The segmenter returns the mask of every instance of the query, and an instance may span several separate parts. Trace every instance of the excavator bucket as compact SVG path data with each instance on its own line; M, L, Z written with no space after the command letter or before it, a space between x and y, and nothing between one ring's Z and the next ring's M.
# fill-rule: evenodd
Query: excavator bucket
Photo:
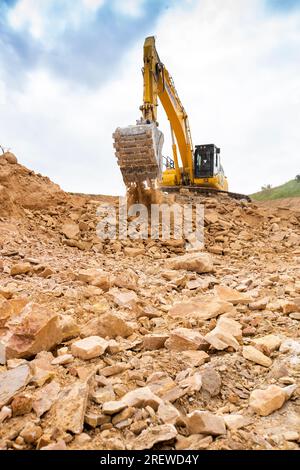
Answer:
M121 170L124 182L127 186L133 183L141 183L145 181L152 181L161 178L162 168L162 159L163 133L159 131L155 123L143 124L134 125L123 128L117 128L113 135L114 141L114 146L119 166Z

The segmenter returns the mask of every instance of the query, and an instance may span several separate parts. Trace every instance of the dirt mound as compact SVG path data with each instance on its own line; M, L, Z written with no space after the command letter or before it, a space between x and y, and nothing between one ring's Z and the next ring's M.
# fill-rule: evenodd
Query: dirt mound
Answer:
M17 163L16 157L11 152L6 152L0 158L0 216L8 216L21 215L24 209L48 209L67 200L68 196L61 189L58 185L53 183L48 177L44 177L32 171Z

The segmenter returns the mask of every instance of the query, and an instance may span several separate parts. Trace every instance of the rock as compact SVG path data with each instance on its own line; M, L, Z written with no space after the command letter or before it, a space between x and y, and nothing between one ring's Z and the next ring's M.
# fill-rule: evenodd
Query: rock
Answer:
M132 257L134 257L133 258L141 255L145 255L145 249L143 248L138 248L126 247L125 246L124 251L125 256Z
M30 379L30 370L28 365L22 365L22 366L9 370L10 371L0 373L0 408L10 403L13 398L16 394L24 389Z
M61 387L57 382L53 381L41 388L36 392L35 397L33 403L33 409L38 417L40 417L47 411L51 408L53 404L57 401Z
M291 319L298 320L299 322L300 318L300 312L296 312L294 313L290 313L289 316Z
M167 339L169 338L169 335L163 334L151 334L149 335L145 335L143 338L143 348L146 350L155 350L163 348Z
M131 290L137 290L138 284L138 276L133 270L129 269L117 275L114 280L114 284L116 287L123 288Z
M42 435L43 431L41 427L36 425L33 423L26 423L25 427L23 429L20 433L20 435L24 440L27 444L35 444Z
M78 357L83 360L88 360L103 355L106 350L108 346L108 342L102 338L98 336L91 336L77 341L72 344L71 348L72 354L76 357Z
M48 350L60 343L62 335L58 320L58 315L45 307L37 304L28 304L24 309L19 316L14 317L9 323L9 331L6 336L0 340L0 350L2 342L2 360L5 361L12 358L28 358L44 350Z
M225 423L223 417L217 416L207 411L194 411L188 414L186 420L186 424L189 434L202 434L216 436L226 434L226 430Z
M157 411L157 415L160 420L164 423L167 424L171 424L175 425L180 415L179 411L170 403L166 402L162 402L159 406Z
M221 380L220 374L212 368L210 367L206 367L201 373L202 383L202 387L203 391L205 391L209 393L209 395L213 397L219 395L221 388L222 381Z
M33 401L31 396L27 394L23 393L14 397L12 402L11 405L13 416L22 416L31 412L33 404Z
M237 322L229 318L222 317L218 321L217 326L209 333L205 337L206 341L214 348L218 350L223 350L229 347L233 347L236 351L241 347L236 339L241 340L242 336L242 332L241 325Z
M137 303L138 298L136 293L132 291L130 292L114 291L113 294L113 299L115 303L121 307L131 307Z
M108 366L102 369L101 370L101 374L105 377L109 377L124 372L125 369L126 371L126 364L122 363L118 363L111 366Z
M98 318L90 320L81 330L81 335L84 336L98 335L105 338L105 337L114 338L118 336L125 338L129 336L133 333L133 329L119 314L109 312L102 315Z
M60 315L59 318L59 328L61 331L61 342L65 341L78 336L80 332L80 331L79 327L75 321L71 316L67 315Z
M74 441L74 445L79 446L81 448L86 444L91 441L92 438L86 433L82 433L79 435L75 436Z
M281 303L281 307L284 314L288 314L292 313L297 312L299 308L297 304L293 301L284 301Z
M283 438L287 441L295 441L295 442L299 441L300 437L300 434L298 432L294 431L288 431L283 434Z
M7 419L11 418L12 416L12 409L10 407L4 406L1 408L0 415L0 424L1 424Z
M198 332L191 329L183 328L179 328L174 330L170 333L169 339L165 343L165 347L173 351L201 350L207 350L209 347L209 345L202 335Z
M155 410L157 410L159 405L162 400L156 395L151 391L149 387L143 387L136 389L129 392L122 397L122 402L128 406L138 408L142 407L151 406Z
M255 346L262 347L265 352L270 355L274 351L278 350L282 342L281 338L275 335L271 334L260 338L255 339L251 342L253 342Z
M69 239L74 239L79 235L80 231L79 227L77 224L71 223L67 223L63 225L61 229L61 233L67 237Z
M2 158L3 158L10 164L17 164L18 162L17 158L14 154L9 151L5 152L4 153L2 156Z
M210 357L206 352L202 351L196 351L192 350L190 351L185 351L181 352L180 357L182 359L190 366L193 367L198 367L204 364L205 363L210 361Z
M247 426L252 423L252 421L249 417L238 414L226 414L228 415L223 415L224 420L227 428L231 430L236 430L244 427Z
M102 425L103 424L110 423L111 419L109 415L99 414L88 412L90 413L86 413L84 419L85 423L89 425L90 427L95 428Z
M133 442L132 446L132 450L139 450L150 449L156 444L162 442L166 442L174 439L177 435L177 430L173 425L169 424L164 424L166 425L154 426L144 430Z
M105 291L107 291L110 289L112 282L111 276L107 273L100 269L90 268L91 269L82 270L78 272L77 278L81 281L96 287L98 287Z
M72 354L63 354L56 357L56 358L52 360L51 364L54 365L61 365L68 364L72 362L73 362L74 358Z
M265 310L269 302L269 298L263 298L265 299L261 299L254 302L251 302L249 305L249 309L254 311L259 310L257 311L264 310Z
M171 269L175 269L177 270L181 269L189 271L193 271L199 273L209 273L213 271L213 263L212 259L210 255L205 253L190 253L192 254L187 254L180 256L174 257L166 261L167 268Z
M108 385L96 390L91 396L91 397L95 403L102 404L106 402L113 401L115 398L115 394L112 385Z
M204 437L203 435L199 434L195 434L187 437L184 437L180 435L177 436L177 441L175 447L177 451L182 450L200 450L207 449L212 442L213 442L213 437L209 436Z
M55 443L50 444L46 446L40 448L41 451L56 451L67 450L67 447L65 441L61 439Z
M272 360L257 349L255 347L251 346L244 346L243 349L242 354L244 358L260 365L266 367L270 367L272 364Z
M206 320L217 317L225 313L231 313L233 316L236 312L231 303L216 299L195 299L187 302L175 303L171 308L168 313L172 317L178 317L191 318L199 320Z
M289 400L297 389L298 386L295 384L294 384L283 388L284 394L285 392L286 400Z
M252 301L251 297L236 290L225 286L215 286L215 292L216 294L221 300L232 303L233 305L242 304L248 304Z
M125 409L128 405L123 401L111 401L104 403L102 407L102 413L106 415L113 415L119 413Z
M32 268L30 263L17 263L12 266L10 270L10 275L13 276L19 275L22 274L29 274L27 273L31 272Z
M65 388L60 392L58 400L55 403L53 407L55 416L56 427L62 431L69 431L75 434L79 434L83 431L84 419L87 404L89 388L86 383L77 382Z
M276 385L270 385L267 389L263 390L259 389L253 391L250 395L249 405L255 412L261 416L267 416L274 412L282 407L286 400L286 395L283 389Z

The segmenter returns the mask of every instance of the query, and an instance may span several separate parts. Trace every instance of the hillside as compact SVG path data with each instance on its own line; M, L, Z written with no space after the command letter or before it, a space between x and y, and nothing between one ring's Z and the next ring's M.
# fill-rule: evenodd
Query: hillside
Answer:
M265 201L278 199L285 198L296 197L300 197L300 182L295 179L291 180L284 184L270 189L261 191L251 195L254 200L261 201Z

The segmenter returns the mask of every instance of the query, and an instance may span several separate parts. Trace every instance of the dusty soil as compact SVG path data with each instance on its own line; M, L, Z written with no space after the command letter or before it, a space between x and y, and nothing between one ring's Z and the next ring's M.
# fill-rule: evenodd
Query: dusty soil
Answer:
M67 194L48 179L2 157L0 166L0 351L12 330L19 345L10 349L0 368L0 445L2 449L37 449L45 447L67 449L141 449L150 447L168 449L300 449L300 401L299 397L300 353L299 323L300 319L300 214L298 205L257 204L234 200L224 196L205 197L185 192L174 197L177 204L200 203L205 204L205 248L201 251L186 240L100 240L96 233L97 209L102 202L117 206L118 200L114 197ZM29 320L43 322L47 311L60 322L70 322L70 331L55 340L55 345L44 347L49 339L41 329L23 330L24 304ZM78 357L72 345L82 337L97 336L105 340L105 350L89 360ZM252 393L272 386L268 399L268 412L261 411L264 404L255 405ZM29 377L17 387L10 372L19 371L29 365ZM235 320L219 337L214 329L221 319ZM246 352L248 346L262 354L263 358L250 360ZM1 386L5 378L14 391L8 396ZM193 411L208 411L195 425ZM197 261L182 260L176 264L177 257L186 254ZM53 395L40 415L41 401ZM36 341L34 353L25 342ZM264 338L268 335L275 335L274 345ZM217 346L212 338L222 338L223 346ZM134 390L134 399L130 401L126 395ZM208 313L202 303L208 302ZM254 343L261 337L263 344Z

